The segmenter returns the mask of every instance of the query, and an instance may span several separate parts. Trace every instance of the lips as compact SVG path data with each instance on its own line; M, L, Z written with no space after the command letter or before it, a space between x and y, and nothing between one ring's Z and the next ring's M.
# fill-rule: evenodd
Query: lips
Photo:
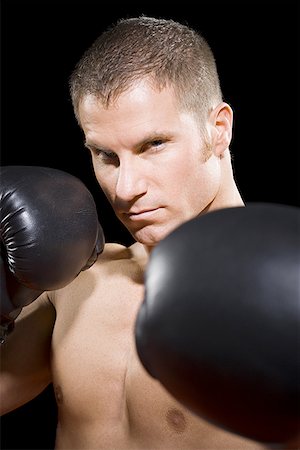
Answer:
M160 208L154 208L150 209L145 209L137 211L130 211L125 215L131 220L140 220L149 219L157 213Z
M130 211L126 214L131 215L136 215L146 213L152 211L153 211L158 208L152 208L150 209L145 209L137 211Z

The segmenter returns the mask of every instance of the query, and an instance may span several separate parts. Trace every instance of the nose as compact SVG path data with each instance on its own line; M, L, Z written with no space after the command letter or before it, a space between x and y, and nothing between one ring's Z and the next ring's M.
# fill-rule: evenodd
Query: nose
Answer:
M116 196L118 200L126 203L131 202L135 199L144 195L147 191L147 185L146 172L143 167L142 161L133 161L133 159L129 159L131 160L121 161L118 170L118 175L116 187Z

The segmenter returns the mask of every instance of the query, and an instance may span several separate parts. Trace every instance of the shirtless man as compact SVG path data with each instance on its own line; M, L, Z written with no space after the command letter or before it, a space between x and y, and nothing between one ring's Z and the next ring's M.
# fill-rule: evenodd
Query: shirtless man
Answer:
M143 274L151 250L177 226L193 217L218 208L244 205L234 179L229 148L231 139L233 114L230 106L223 101L213 55L203 38L187 27L171 21L143 17L121 21L101 36L85 54L70 79L71 93L76 117L85 135L85 145L90 152L96 177L119 219L137 241L130 248L108 242L96 262L87 270L82 271L68 284L58 289L48 289L23 309L16 319L14 329L1 349L1 413L5 414L36 397L49 383L53 383L58 409L56 449L172 450L211 449L264 449L262 444L223 430L192 414L173 398L158 382L147 374L137 356L134 337L135 320L144 295Z

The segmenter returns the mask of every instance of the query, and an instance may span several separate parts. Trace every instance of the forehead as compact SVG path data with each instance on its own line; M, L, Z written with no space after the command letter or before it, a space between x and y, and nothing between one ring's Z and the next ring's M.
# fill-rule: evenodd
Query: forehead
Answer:
M174 92L171 87L166 87L160 90L157 89L148 82L144 81L140 81L133 84L131 87L121 94L107 106L102 104L101 100L94 95L86 95L81 101L79 105L79 117L81 125L85 125L101 121L103 124L111 122L112 120L125 122L142 120L147 120L150 116L152 120L159 120L167 114L173 117L178 114L178 106Z
M107 106L103 105L101 101L94 95L88 95L83 98L79 106L79 119L87 140L93 142L100 142L110 146L117 145L121 142L124 144L134 140L141 139L147 134L153 134L157 131L163 130L172 134L185 127L190 123L192 119L191 115L180 110L173 88L167 86L160 90L155 88L149 82L141 81L135 83L127 90L121 94Z

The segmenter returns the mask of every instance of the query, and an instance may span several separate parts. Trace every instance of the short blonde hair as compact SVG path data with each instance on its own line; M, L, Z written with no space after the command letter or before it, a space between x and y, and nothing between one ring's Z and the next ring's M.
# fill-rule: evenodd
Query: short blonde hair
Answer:
M168 86L172 86L180 107L202 118L206 116L216 105L222 101L222 96L216 64L211 48L203 37L197 32L186 25L177 22L170 19L162 19L143 16L137 18L121 19L113 26L102 33L82 56L70 77L70 92L75 114L78 121L78 110L81 100L88 94L96 96L106 107L137 80L148 78L158 90Z

